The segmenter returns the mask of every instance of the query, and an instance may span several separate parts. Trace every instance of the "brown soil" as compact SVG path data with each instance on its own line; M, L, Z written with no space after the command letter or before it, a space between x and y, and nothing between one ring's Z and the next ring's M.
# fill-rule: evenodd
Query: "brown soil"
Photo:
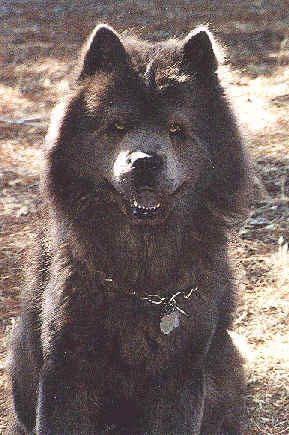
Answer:
M235 4L214 0L184 1L113 1L99 2L91 1L15 0L11 2L3 0L0 5L1 30L0 37L0 205L0 434L5 431L7 420L7 379L4 371L7 336L18 311L24 254L32 239L32 222L38 202L37 186L40 163L40 149L47 127L50 111L65 85L66 76L71 70L77 49L97 22L107 22L114 25L118 30L131 29L137 34L155 39L184 34L197 24L208 23L226 47L232 68L223 67L229 91L248 144L255 173L250 212L240 231L240 237L232 241L231 257L238 276L240 294L233 333L245 355L248 374L248 396L247 405L249 420L248 434L288 434L289 396L288 378L289 370L288 354L289 332L288 324L289 304L288 292L289 278L288 233L288 109L289 87L288 46L288 2L264 1L239 1Z

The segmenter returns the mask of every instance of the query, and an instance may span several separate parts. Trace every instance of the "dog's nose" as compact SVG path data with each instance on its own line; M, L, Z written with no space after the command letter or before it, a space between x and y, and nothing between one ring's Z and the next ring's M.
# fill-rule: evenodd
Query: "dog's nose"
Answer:
M136 187L147 186L151 186L155 184L157 176L161 170L163 166L163 160L161 156L155 153L150 153L148 154L136 151L130 154L129 159L130 164L132 169L132 173L134 178L134 183Z
M124 151L119 153L119 154L113 165L113 172L114 176L118 179L119 177L122 181L129 177L133 177L135 185L140 186L151 185L155 184L156 180L162 169L164 165L163 157L156 153L146 153L141 151L137 151L129 152Z
M148 154L138 151L134 152L129 155L129 161L131 165L131 167L137 171L138 172L152 172L157 171L161 169L163 165L163 160L161 156L155 153L152 153Z

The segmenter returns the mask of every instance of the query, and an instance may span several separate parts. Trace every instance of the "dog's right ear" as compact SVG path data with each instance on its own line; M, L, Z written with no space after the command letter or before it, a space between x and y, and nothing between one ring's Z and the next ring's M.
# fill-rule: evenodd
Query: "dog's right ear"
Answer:
M196 73L203 77L206 77L212 74L217 70L218 64L217 58L215 52L215 43L213 38L211 34L207 29L202 27L198 27L198 28L190 32L187 37L183 41L183 45L182 49L183 53L183 65L188 71L192 73Z
M110 72L117 69L122 66L127 62L127 54L118 34L114 30L112 27L104 24L99 24L94 30L84 47L79 69L78 80L82 80L93 75L98 71L105 71Z

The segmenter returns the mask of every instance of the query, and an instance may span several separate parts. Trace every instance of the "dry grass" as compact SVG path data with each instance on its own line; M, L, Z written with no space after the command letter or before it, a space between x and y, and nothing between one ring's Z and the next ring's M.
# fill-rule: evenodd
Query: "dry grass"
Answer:
M255 260L263 263L264 272L261 276L258 284L253 287L249 286L244 286L238 312L238 316L235 322L235 331L243 337L246 337L245 355L247 363L248 383L248 412L251 424L250 433L288 434L289 390L288 380L289 366L288 354L289 332L288 327L289 305L288 295L289 281L289 260L288 245L281 240L277 252L265 255L255 255Z
M246 339L245 351L247 363L248 383L248 413L250 420L249 434L289 434L288 418L289 414L289 361L288 357L289 343L289 298L288 294L289 284L288 221L289 216L288 207L288 107L289 83L288 78L289 68L282 68L273 76L254 79L244 83L236 91L244 102L240 109L244 109L245 114L241 120L248 122L251 133L249 144L259 182L256 202L252 206L250 215L242 231L243 243L237 248L239 272L241 283L241 294L235 324L235 331ZM244 88L248 90L249 101L245 102ZM246 112L248 104L252 108Z

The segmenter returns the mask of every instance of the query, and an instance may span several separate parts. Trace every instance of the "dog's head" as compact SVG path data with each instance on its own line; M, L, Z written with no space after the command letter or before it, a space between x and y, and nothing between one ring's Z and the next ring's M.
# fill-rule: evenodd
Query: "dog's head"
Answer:
M223 211L234 207L236 197L244 178L243 155L236 127L226 103L216 75L217 63L212 37L203 27L189 33L183 40L171 40L155 44L146 43L118 35L110 26L100 25L95 29L84 48L71 95L56 111L48 136L47 165L43 180L44 191L61 204L77 204L87 197L101 198L103 206L96 208L95 213L119 213L132 224L157 224L164 221L172 213L184 214L186 208L191 211L210 202Z

